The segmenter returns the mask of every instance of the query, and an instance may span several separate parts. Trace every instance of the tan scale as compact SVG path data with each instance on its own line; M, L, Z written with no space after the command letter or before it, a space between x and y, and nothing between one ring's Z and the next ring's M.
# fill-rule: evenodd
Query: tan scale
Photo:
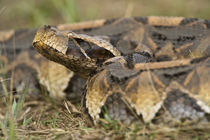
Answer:
M43 61L40 68L38 78L39 76L40 83L46 87L50 94L50 98L51 97L58 100L65 99L66 97L66 93L64 93L64 91L67 87L69 82L71 79L73 75L73 72L69 70L65 67L64 66L51 61L45 62L47 61Z
M139 84L137 90L134 92L129 92L127 98L128 102L130 103L132 107L134 107L138 115L142 115L143 119L145 122L149 122L154 118L156 113L158 112L162 105L163 104L164 96L155 89L154 85L148 75L149 75L149 71L145 72L142 72L139 76L134 79L137 80ZM128 88L127 90L129 90Z

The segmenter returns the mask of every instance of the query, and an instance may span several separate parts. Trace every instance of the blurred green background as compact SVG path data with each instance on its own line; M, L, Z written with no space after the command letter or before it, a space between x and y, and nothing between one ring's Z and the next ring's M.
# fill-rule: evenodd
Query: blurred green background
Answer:
M62 23L70 23L88 20L107 18L137 16L148 16L152 15L159 16L173 16L196 17L201 18L210 19L210 0L0 0L0 30L7 29L28 28L37 27L41 26L45 24L49 24L54 25Z

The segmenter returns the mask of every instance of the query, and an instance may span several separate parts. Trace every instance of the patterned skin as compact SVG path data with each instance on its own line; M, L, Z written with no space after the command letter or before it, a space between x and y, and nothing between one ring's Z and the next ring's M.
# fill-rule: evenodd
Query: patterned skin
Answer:
M78 74L84 77L89 77L86 86L84 100L84 104L95 123L97 123L105 107L108 108L108 112L111 118L119 120L128 123L142 119L144 123L150 122L154 123L183 122L197 123L209 121L209 83L209 58L210 46L209 38L210 34L209 30L210 24L208 20L189 18L176 17L172 18L162 17L137 17L133 18L127 18L97 21L91 26L86 23L85 30L81 29L81 24L72 29L76 28L75 32L70 31L64 26L58 26L58 29L48 26L42 28L38 30L33 42L34 47L43 55L49 59L61 64Z

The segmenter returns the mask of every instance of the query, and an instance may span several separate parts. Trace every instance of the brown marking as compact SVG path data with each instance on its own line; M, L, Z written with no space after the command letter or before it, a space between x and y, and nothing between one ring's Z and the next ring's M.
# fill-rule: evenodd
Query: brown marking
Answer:
M15 32L14 30L11 30L7 31L0 31L0 42L6 41L7 40L13 36Z
M156 84L160 86L162 88L166 87L165 86L161 81L162 80L158 80L160 79L153 73L151 74L152 76L152 78L155 83Z
M110 83L109 85L106 74L106 70L103 74L104 74L104 78L103 83L104 87L102 88L107 88L107 90L110 86L109 87Z
M134 83L138 81L136 81L137 79L138 78L135 78L131 79L128 83L128 84L125 89L125 91L127 91L131 88L133 87ZM138 86L134 87L137 88L137 87Z
M205 66L198 67L197 71L200 78L200 84L199 97L203 102L210 107L210 67L208 67L207 65Z
M149 37L147 38L149 45L150 45L152 50L155 51L158 47L154 41Z
M174 49L179 53L183 50L188 48L189 47L193 46L193 41L192 43L188 43L183 45L178 48Z
M138 82L142 84L139 84L137 91L133 93L129 93L129 97L128 100L130 104L133 104L136 111L138 115L142 115L144 121L147 122L151 121L155 116L156 112L160 109L162 102L162 95L155 91L152 84L150 79L148 76L149 71L145 71L147 72L143 72L136 78L138 78Z
M127 40L131 40L139 42L139 43L143 41L145 30L142 26L139 26L139 27L131 31L127 34L125 35L123 39Z
M152 17L148 17L148 23L149 25L160 26L178 26L184 18L182 17L162 17L150 16Z
M192 52L192 56L198 58L196 57L201 57L201 56L210 54L210 52L206 51L209 47L210 49L209 43L210 45L210 37L209 36L201 40L199 44Z
M171 57L173 59L177 58L176 57L176 56L173 50L173 46L171 42L168 42L165 46L160 49L156 54L155 52L155 57L156 57L164 55Z
M58 29L61 30L77 30L81 29L94 28L98 27L103 26L106 21L105 19L101 19L101 20L90 21L86 21L74 24L62 24L57 26Z
M190 82L192 79L192 78L195 73L194 71L193 71L189 73L185 80L183 84L185 85L183 86L187 86Z
M50 93L51 94L49 95L57 100L64 99L66 95L64 92L64 91L67 87L69 82L70 81L72 76L73 76L73 72L70 71L62 65L59 64L52 61L41 61L40 67L38 72L38 77L41 84L45 86Z
M203 23L201 24L204 29L207 29L207 25Z
M185 93L190 93L188 90L181 85L179 85L181 84L176 81L171 81L170 83L165 90L166 95L167 94L171 92L175 89L177 89Z
M190 65L190 62L193 60L191 59L184 59L182 60L177 60L171 61L159 62L143 63L135 64L134 69L142 70L146 70L150 69L148 70L157 69L171 68L175 67L186 66Z

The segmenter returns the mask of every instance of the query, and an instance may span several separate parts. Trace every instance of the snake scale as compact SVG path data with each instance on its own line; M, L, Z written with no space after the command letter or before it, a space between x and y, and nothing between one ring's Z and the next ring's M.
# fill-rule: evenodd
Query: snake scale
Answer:
M105 20L100 20L93 22L89 22L84 24L80 23L73 26L45 26L32 33L36 33L33 41L33 45L37 51L47 58L55 62L48 62L49 65L41 68L46 60L40 56L35 57L36 53L30 56L30 60L37 61L33 66L38 74L38 82L46 86L51 95L58 96L69 90L66 89L70 86L70 92L83 92L83 105L89 115L96 125L105 112L113 119L129 124L133 122L140 122L156 124L164 124L191 123L196 124L201 123L208 123L210 120L210 60L209 56L210 52L210 21L194 18L172 17L135 17L131 18L125 18ZM69 71L55 63L60 63L72 71ZM88 78L86 81L73 74L73 72L84 78ZM78 90L85 84L85 90ZM51 77L52 78L46 78L45 74ZM50 68L46 74L46 68Z

